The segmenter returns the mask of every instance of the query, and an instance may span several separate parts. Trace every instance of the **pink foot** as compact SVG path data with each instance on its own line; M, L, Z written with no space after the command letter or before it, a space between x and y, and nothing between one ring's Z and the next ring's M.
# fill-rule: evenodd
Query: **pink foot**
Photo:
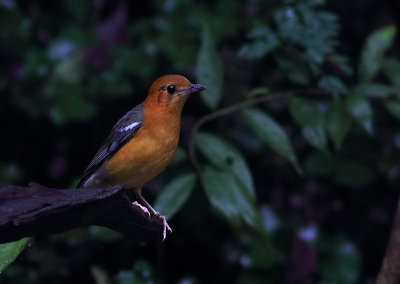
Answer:
M163 241L165 240L167 231L168 229L172 234L172 230L168 224L166 220L165 216L160 215L160 213L156 212L156 216L162 220L163 222Z
M141 205L136 201L131 203L133 204L131 205L138 207L146 214L150 217L150 213L148 209L144 206Z

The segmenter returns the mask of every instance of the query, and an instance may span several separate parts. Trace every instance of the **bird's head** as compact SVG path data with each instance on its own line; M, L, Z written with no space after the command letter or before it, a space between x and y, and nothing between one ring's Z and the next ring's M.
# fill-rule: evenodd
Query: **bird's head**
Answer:
M190 94L198 92L206 89L206 86L199 84L192 84L188 79L183 76L177 75L166 75L161 77L154 81L149 90L148 95L143 104L146 106L159 107L163 108L170 111L176 111L180 112L184 104L188 98Z

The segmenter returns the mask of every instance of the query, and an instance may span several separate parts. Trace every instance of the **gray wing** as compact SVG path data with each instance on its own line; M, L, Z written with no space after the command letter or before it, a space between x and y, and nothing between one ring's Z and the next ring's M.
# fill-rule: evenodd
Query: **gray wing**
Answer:
M113 127L108 137L97 152L92 160L89 165L84 172L82 177L77 186L78 188L82 187L85 182L98 168L102 166L105 161L113 156L120 147L121 147L135 135L138 130L142 125L144 118L143 112L144 106L141 104L139 104L123 116Z

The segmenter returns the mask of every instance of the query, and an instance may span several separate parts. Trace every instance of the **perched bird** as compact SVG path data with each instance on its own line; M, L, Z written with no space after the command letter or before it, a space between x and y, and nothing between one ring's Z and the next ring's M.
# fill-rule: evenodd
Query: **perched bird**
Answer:
M174 154L178 144L180 128L181 111L190 94L205 90L206 86L192 83L184 77L179 75L168 75L158 78L151 86L147 96L143 103L136 106L122 117L113 127L108 137L102 145L84 172L83 176L78 184L79 188L95 188L123 184L126 189L132 189L143 206L136 202L131 204L138 206L150 216L150 212L163 220L163 239L165 239L167 229L172 231L164 217L154 210L141 194L142 186L163 171L170 162Z

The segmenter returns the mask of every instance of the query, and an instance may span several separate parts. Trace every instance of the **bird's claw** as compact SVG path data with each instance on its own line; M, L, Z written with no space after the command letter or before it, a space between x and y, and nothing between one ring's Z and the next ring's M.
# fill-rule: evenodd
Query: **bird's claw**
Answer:
M157 212L156 211L156 216L162 220L163 222L163 242L166 238L167 230L171 232L172 234L172 230L171 228L168 224L165 216L163 216Z
M131 203L133 204L132 205L140 208L144 213L148 215L148 217L150 217L150 213L148 209L144 206L143 206L136 201Z
M155 216L162 220L163 222L163 242L166 238L167 230L171 232L172 234L172 230L171 228L168 224L166 218L159 213L158 212L154 212ZM151 215L149 209L144 206L143 206L136 201L131 203L133 204L131 205L138 207L146 214L147 214L149 218Z

